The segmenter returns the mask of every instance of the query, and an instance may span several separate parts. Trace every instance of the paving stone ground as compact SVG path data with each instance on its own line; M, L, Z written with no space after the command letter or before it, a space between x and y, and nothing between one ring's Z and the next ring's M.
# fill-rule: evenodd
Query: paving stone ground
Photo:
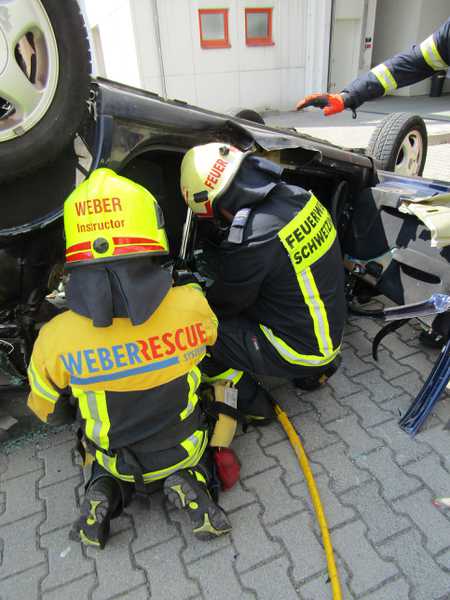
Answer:
M70 432L59 433L0 457L0 600L106 600L119 599L191 600L278 599L325 600L332 597L320 535L303 475L278 423L239 435L234 444L243 464L241 482L231 491L222 495L222 504L229 514L234 529L230 537L205 544L193 539L186 516L167 506L160 492L153 494L150 508L134 503L112 525L112 536L106 551L86 550L68 539L68 530L76 514L84 478L73 452ZM375 331L372 320L352 317L348 323L341 369L322 390L300 394L282 380L271 382L274 396L285 408L300 433L311 462L329 522L345 600L450 600L450 512L434 507L433 498L450 495L449 433L444 428L450 418L450 397L443 397L424 431L412 440L397 427L398 414L406 409L431 366L437 352L419 346L417 327L404 327L399 334L386 338L377 364L370 356L370 342Z

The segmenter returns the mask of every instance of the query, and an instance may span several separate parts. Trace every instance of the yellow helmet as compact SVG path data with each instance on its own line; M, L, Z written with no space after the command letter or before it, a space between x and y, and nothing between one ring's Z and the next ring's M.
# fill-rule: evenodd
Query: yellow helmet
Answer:
M191 148L184 156L181 166L181 179L180 183L183 196L187 204L198 217L213 218L213 204L227 189L237 173L247 153L241 151L237 148L228 144L220 143L211 143Z
M64 223L66 243L66 260L69 265L92 263L100 261L109 261L126 256L136 256L144 254L157 255L168 255L169 249L162 211L153 195L143 187L125 178L106 168L101 168L96 170L70 194L64 205Z

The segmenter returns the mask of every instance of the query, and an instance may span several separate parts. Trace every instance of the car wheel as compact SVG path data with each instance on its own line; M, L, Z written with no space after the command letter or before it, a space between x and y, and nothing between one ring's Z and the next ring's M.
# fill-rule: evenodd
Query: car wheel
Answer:
M379 161L383 170L392 171L400 175L411 176L418 176L422 175L426 159L428 140L427 130L423 120L420 116L407 113L391 113L377 127L371 136L366 153Z
M244 109L237 112L235 116L238 118L243 119L264 125L265 123L264 119L263 118L257 111L250 109Z
M0 180L12 179L38 168L51 161L72 138L86 111L86 100L89 95L91 64L89 48L85 26L76 0L3 0L0 4Z

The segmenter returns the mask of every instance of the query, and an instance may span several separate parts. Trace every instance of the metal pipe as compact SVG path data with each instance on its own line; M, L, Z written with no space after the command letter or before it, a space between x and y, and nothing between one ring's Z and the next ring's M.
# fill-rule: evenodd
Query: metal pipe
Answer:
M160 69L161 83L161 87L162 95L166 100L168 96L167 91L166 76L165 71L161 38L160 24L159 19L158 0L153 0L152 5L154 25L155 38L158 50L158 57Z
M408 318L415 318L443 313L450 310L450 296L445 294L435 293L429 299L419 302L400 306L396 306L384 309L383 313L386 321L391 321Z
M335 7L336 0L331 0L330 22L329 43L328 61L327 76L327 91L330 91L331 73L332 56L333 46L333 40L335 33L335 27L336 5Z
M188 256L188 249L191 236L193 213L192 209L188 206L185 222L183 227L182 238L180 248L179 256L179 260L181 264L185 264L187 260Z

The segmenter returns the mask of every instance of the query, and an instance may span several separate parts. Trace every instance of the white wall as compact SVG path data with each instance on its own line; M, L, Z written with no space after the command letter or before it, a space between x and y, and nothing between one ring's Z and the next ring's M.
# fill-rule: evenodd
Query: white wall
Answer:
M372 64L376 65L397 53L408 50L414 44L419 44L435 30L445 20L450 16L450 0L378 0L376 20L373 57ZM430 81L426 80L417 84L394 91L395 95L414 95L429 94Z
M134 29L130 9L129 0L83 0L89 28L98 26L101 40L106 71L106 76L110 79L133 86L140 87L142 83L137 56Z
M135 43L137 55L137 60L141 77L141 85L146 89L164 96L165 92L161 63L160 48L158 43L157 32L158 22L153 8L154 4L153 0L129 0L131 13L131 18L134 29Z
M332 45L330 51L330 68L329 91L338 92L342 89L359 74L366 72L371 67L372 44L365 44L365 37L373 38L377 0L335 0Z
M417 39L419 43L425 39L434 31L438 28L440 24L449 18L450 14L450 0L429 0L426 2L423 0L421 10L421 15L419 23L419 30ZM428 94L430 89L430 80L427 80L414 85L414 93L419 94ZM450 91L450 83L447 79L447 82L444 91Z
M166 75L168 96L186 100L191 103L222 111L246 107L262 110L269 108L293 108L297 100L313 87L312 76L309 86L305 86L306 72L306 54L313 40L314 47L320 49L322 40L328 44L324 17L330 4L328 0L165 0L157 2L159 8L164 68ZM210 49L201 48L200 43L198 12L199 8L229 8L229 32L230 48ZM247 47L245 41L245 7L273 7L273 46ZM310 74L314 73L314 79L322 80L327 70L327 56L319 55L318 49L311 58Z
M304 93L308 94L312 92L323 91L327 90L330 50L331 26L332 0L307 0L307 7L308 5L306 20L306 56Z
M292 109L299 98L308 92L325 89L327 79L331 0L106 0L85 0L91 27L98 24L102 40L107 76L120 81L141 86L149 90L198 105L220 111L229 111L241 108L268 109ZM199 8L228 8L230 48L202 49L200 44L198 12ZM247 47L245 41L245 7L273 7L272 35L274 46ZM159 23L160 47L155 31ZM155 19L155 6L158 15Z

